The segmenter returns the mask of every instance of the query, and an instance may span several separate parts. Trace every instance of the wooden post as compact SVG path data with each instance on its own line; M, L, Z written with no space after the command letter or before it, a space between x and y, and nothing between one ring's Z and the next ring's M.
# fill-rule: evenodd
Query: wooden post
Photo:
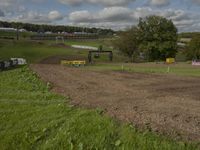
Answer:
M167 73L170 73L170 66L168 66Z

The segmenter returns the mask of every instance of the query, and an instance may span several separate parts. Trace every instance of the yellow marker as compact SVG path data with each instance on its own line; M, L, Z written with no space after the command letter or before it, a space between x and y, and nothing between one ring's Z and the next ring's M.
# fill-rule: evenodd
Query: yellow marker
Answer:
M61 63L63 65L86 65L86 61L75 60L73 61L62 60Z
M175 63L175 58L167 58L166 61L167 64L171 64Z

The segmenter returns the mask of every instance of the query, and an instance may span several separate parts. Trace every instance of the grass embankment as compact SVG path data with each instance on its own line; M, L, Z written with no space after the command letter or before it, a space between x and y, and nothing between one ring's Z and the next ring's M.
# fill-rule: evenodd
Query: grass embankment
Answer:
M193 144L186 144L182 142L176 142L163 137L157 136L151 133L147 132L142 133L138 131L130 125L121 125L109 118L103 115L101 110L87 110L76 108L70 106L67 99L61 96L49 92L50 85L42 82L37 78L36 74L32 73L27 67L17 69L3 72L0 72L0 146L0 150L9 149L70 149L142 149L146 150L153 149L163 150L165 149L169 150L197 149L197 145Z

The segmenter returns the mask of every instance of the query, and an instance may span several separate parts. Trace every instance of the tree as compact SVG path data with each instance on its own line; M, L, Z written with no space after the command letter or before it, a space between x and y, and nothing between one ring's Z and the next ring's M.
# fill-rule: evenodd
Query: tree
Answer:
M187 47L186 54L189 60L190 59L200 59L200 36L194 36L190 42Z
M138 48L140 43L139 44L138 31L137 27L132 27L132 28L124 32L121 32L119 37L118 39L114 41L114 47L118 49L120 51L125 55L129 57L130 61L134 61L134 56L136 56L138 52Z
M140 49L142 49L146 55L145 55L148 60L151 61L160 60L164 60L169 57L175 57L177 52L177 41L178 37L177 33L177 29L171 20L166 20L168 19L158 16L151 16L144 18L145 19L140 18L138 26L139 37L141 42Z

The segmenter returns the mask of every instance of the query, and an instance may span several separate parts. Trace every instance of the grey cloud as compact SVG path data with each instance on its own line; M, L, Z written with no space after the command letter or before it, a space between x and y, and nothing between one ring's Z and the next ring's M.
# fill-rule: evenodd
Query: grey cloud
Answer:
M79 5L87 3L92 4L100 4L106 6L123 6L135 1L136 0L57 0L60 2L67 5Z
M0 17L4 17L5 16L4 12L0 10Z
M200 5L200 0L192 0L193 3Z
M165 6L170 4L170 0L149 0L149 4L156 6Z
M57 20L62 20L63 18L64 17L60 14L61 13L55 10L50 12L49 11L48 17L49 19L54 21Z
M167 18L172 20L175 21L189 20L190 19L189 14L182 10L177 10L167 9L169 10L161 11L160 10L160 15Z
M21 12L25 11L25 7L23 5L24 0L0 0L0 8L3 12L4 10L5 15L8 13L14 13Z
M62 20L63 18L63 16L57 11L52 11L47 14L31 11L26 13L25 13L16 17L14 20L17 21L29 23L41 23L39 24L46 23L53 23L55 21Z
M87 23L104 22L125 22L129 21L133 19L132 15L131 17L132 12L129 8L123 7L108 7L110 8L105 8L102 10L96 13L91 13L88 11L87 10L81 11L72 12L69 16L69 18L72 22L79 23Z
M149 7L145 7L137 8L134 10L124 7L108 7L110 8L105 8L99 12L93 13L86 10L84 11L79 11L73 12L69 15L69 19L72 23L72 24L84 26L88 25L89 26L101 27L104 26L111 27L114 29L120 29L129 27L138 23L138 19L141 17L145 17L151 15L157 15L165 17L172 20L177 27L178 27L179 31L187 31L197 29L200 25L197 24L200 24L200 15L198 14L191 14L182 10L164 9L166 10L155 10Z

